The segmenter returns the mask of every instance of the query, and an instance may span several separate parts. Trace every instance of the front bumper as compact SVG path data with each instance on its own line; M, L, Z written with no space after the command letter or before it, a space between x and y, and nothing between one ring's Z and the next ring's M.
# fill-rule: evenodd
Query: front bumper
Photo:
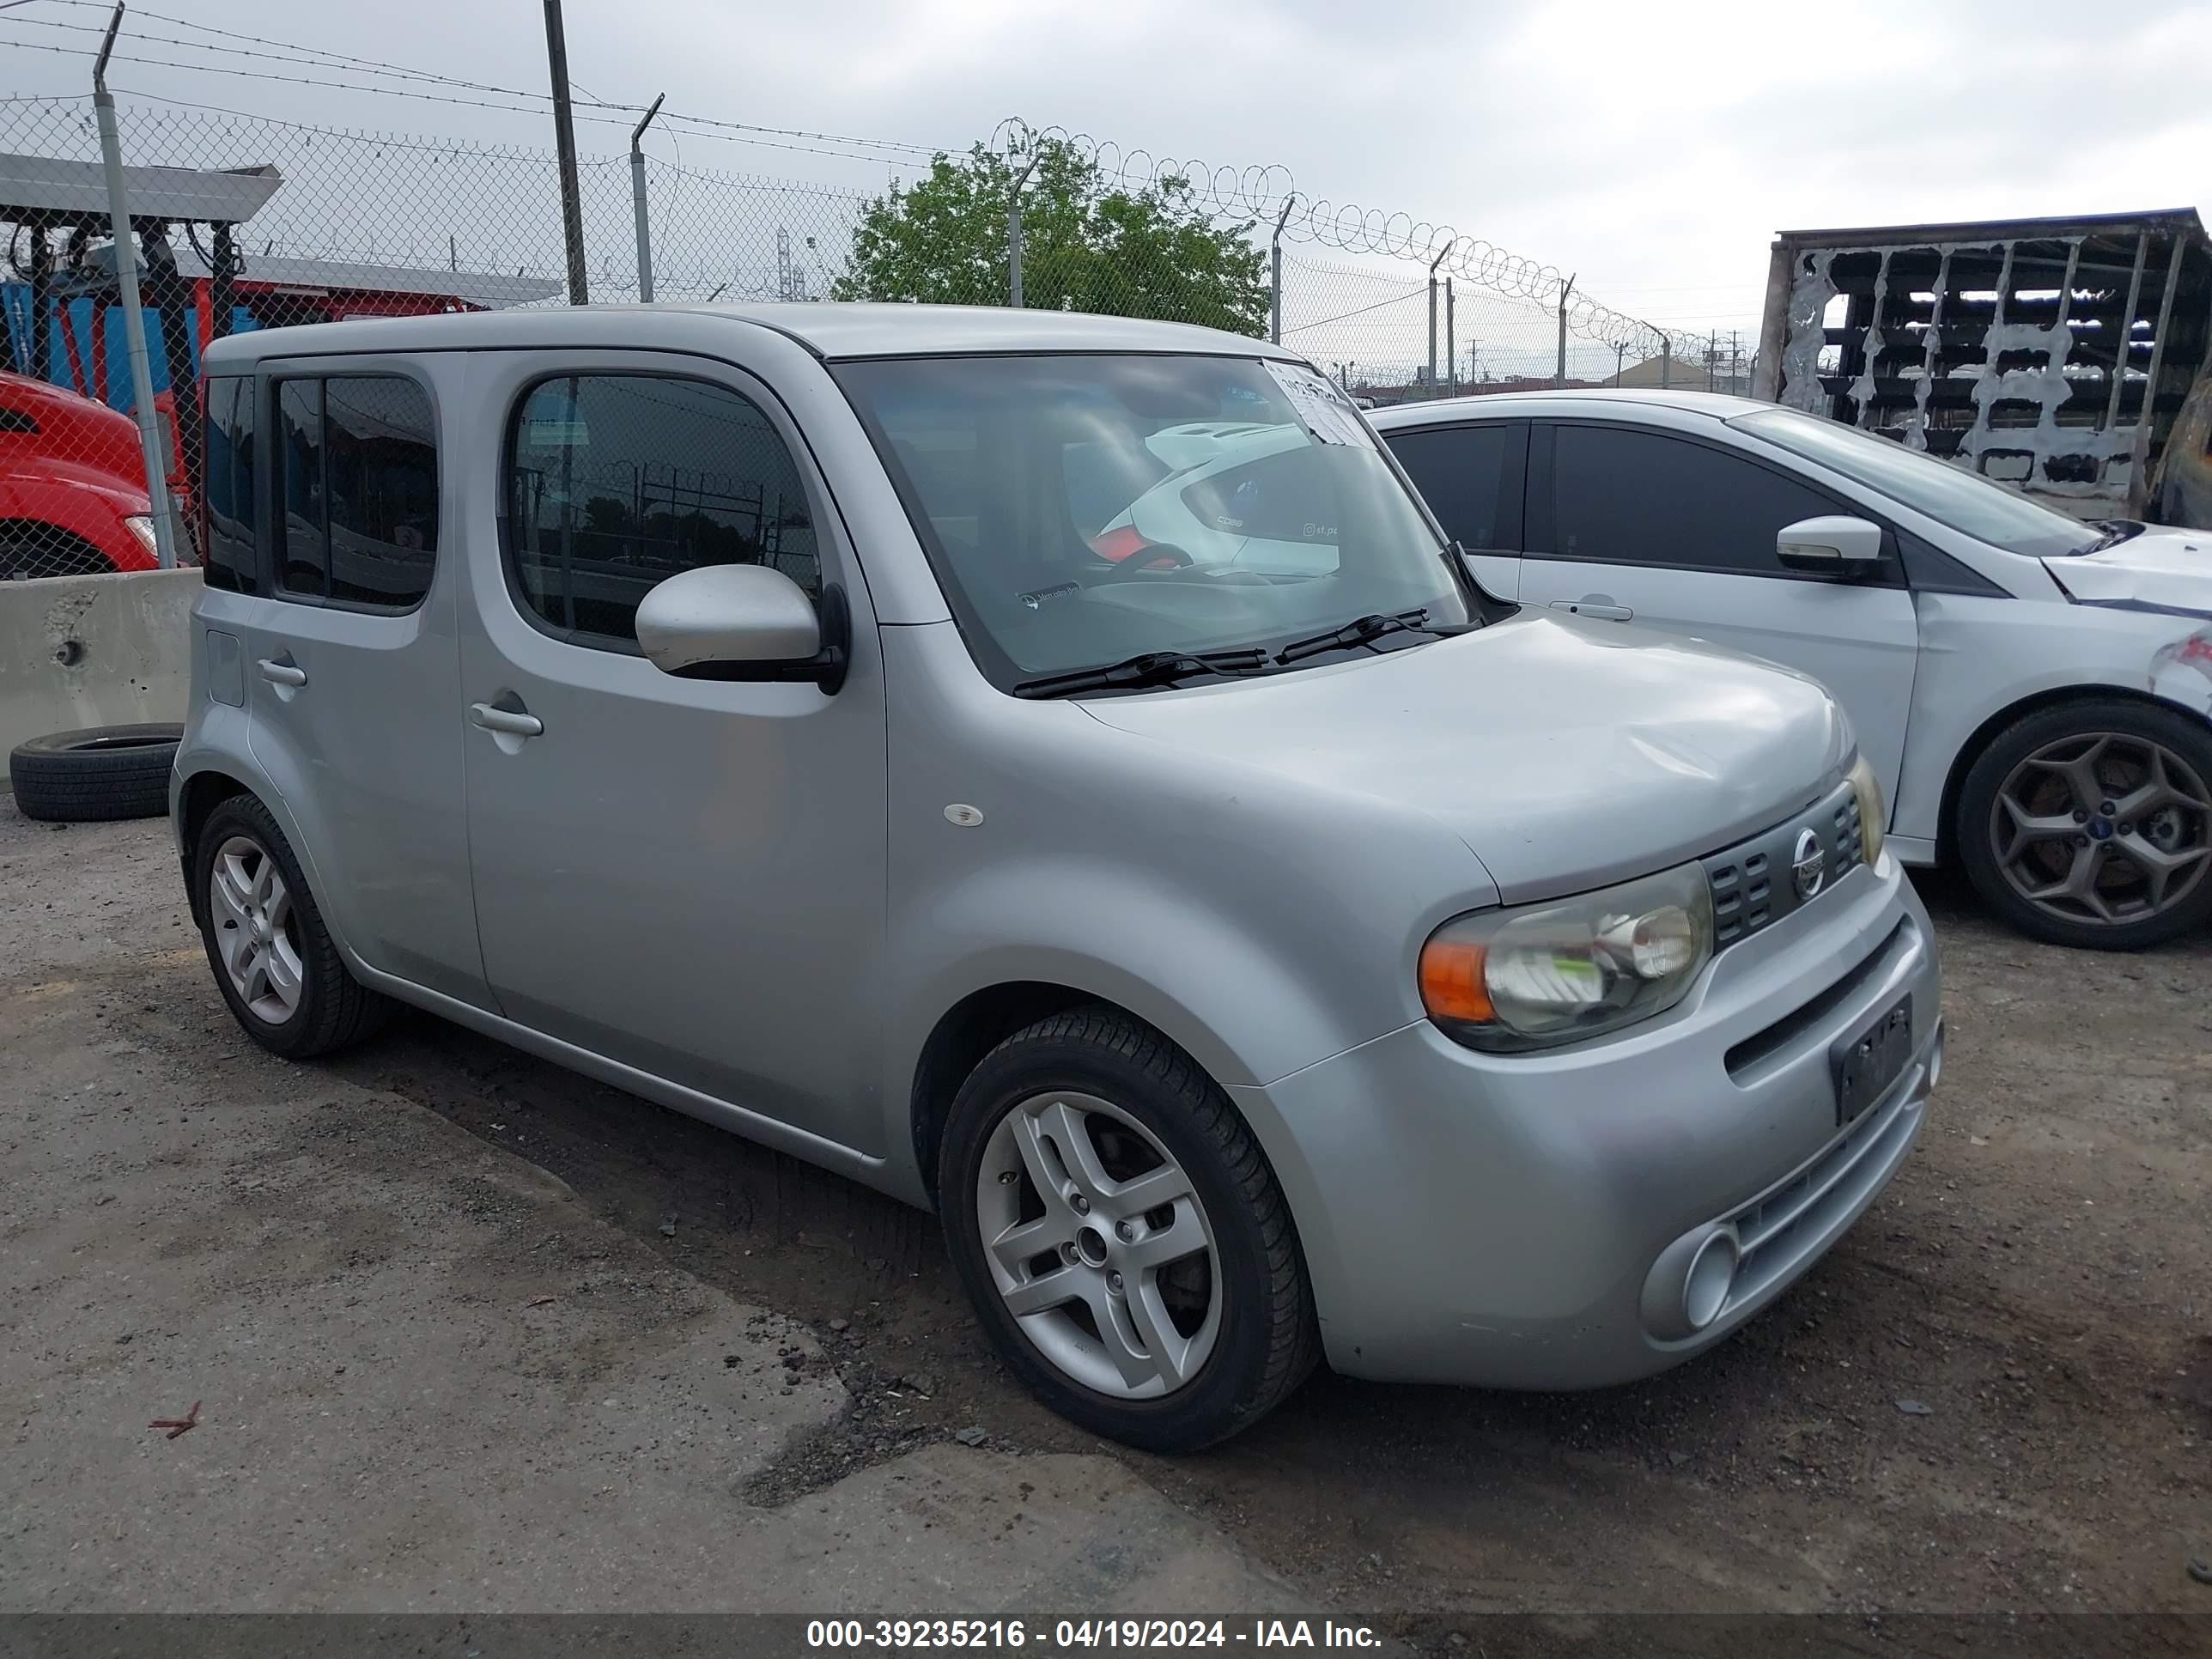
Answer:
M1376 1379L1537 1389L1599 1387L1661 1370L1718 1341L1780 1294L1871 1204L1917 1138L1941 1058L1940 983L1930 922L1893 860L1850 872L1823 901L1722 952L1682 1005L1615 1036L1551 1053L1507 1056L1471 1052L1422 1022L1266 1085L1230 1091L1269 1151L1299 1226L1333 1367ZM1830 1045L1910 994L1911 1057L1896 1082L1849 1126L1838 1125ZM1670 1289L1702 1241L1722 1230L1736 1263L1711 1322L1686 1334Z

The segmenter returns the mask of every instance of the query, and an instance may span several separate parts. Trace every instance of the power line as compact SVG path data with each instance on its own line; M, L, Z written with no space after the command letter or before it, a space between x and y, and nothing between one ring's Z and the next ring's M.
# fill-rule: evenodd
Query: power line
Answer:
M541 117L544 109L393 87L377 86L140 56L118 51L111 54L110 62L124 62L267 82L349 91ZM757 135L781 131L696 117L664 115L663 121L682 120L692 127L714 129L694 136L733 135L726 141L792 152L813 154L888 166L897 157L792 143ZM89 50L17 40L6 41L12 46L88 58L97 55ZM595 115L579 110L575 119L626 129L633 125L626 114ZM918 146L902 146L917 156L938 153ZM852 140L847 142L890 147L891 141ZM586 107L622 111L628 106L594 105ZM189 106L188 100L163 99ZM133 93L154 98L160 94Z
M259 50L220 46L182 38L140 33L134 30L126 39L129 42L173 46L197 52L417 81L507 96L528 98L544 95L337 53L328 53L309 47ZM104 27L36 17L8 17L8 23L97 35L105 34ZM84 0L60 0L60 3L82 3ZM278 46L283 43L264 42L264 46ZM219 70L220 65L195 66ZM159 14L143 13L139 15L153 17Z
M350 54L224 29L153 11L142 11L134 15L229 40L246 41L259 50L216 46L171 37L132 34L125 39L181 46L185 49L350 73L381 75L536 102L550 102L550 94L475 82ZM698 126L732 132L899 152L917 157L932 157L945 147L800 130L779 129L670 111L662 118L684 120ZM443 101L469 103L393 88L356 85L134 56L118 51L114 58L169 67ZM10 18L5 21L90 33L104 33L104 27L34 18ZM104 11L103 0L48 0L48 3ZM643 107L593 98L591 101L599 108L632 112ZM48 51L71 51L31 41L13 43ZM846 155L845 159L881 160L873 155ZM801 145L781 144L766 147L803 149ZM844 155L836 149L808 152ZM766 143L766 138L747 138L745 142Z
M1399 295L1315 322L1297 325L1281 331L1285 335L1305 330L1321 327L1389 306L1419 297L1419 292Z

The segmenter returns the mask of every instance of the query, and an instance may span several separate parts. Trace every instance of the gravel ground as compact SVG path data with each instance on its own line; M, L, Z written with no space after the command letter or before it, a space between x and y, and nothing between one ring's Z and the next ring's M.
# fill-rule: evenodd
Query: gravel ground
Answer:
M1946 1073L1918 1150L1875 1209L1784 1301L1718 1352L1656 1380L1597 1395L1533 1396L1386 1388L1319 1376L1269 1423L1206 1456L1176 1462L1115 1453L1129 1470L1316 1600L1384 1613L1415 1645L1450 1651L1456 1626L1481 1613L1656 1612L2212 1613L2212 1590L2188 1566L2212 1555L2212 1231L2204 1222L2212 1154L2212 940L2133 957L2069 954L2001 933L1954 883L1923 878L1943 951L1949 1033ZM863 1190L428 1018L403 1018L387 1035L326 1068L338 1079L408 1099L557 1177L592 1210L702 1287L808 1329L794 1376L835 1372L854 1402L748 1478L751 1501L787 1504L925 1444L985 1431L993 1444L1036 1454L1099 1449L1029 1402L986 1351L929 1221ZM222 1012L203 968L173 947L146 998L103 1003L91 1042L145 1025L150 1002L203 1027ZM173 945L186 939L161 826L61 833L148 837L129 878L165 884L148 925ZM64 929L93 898L37 893ZM204 1051L156 1042L161 1065L206 1066Z

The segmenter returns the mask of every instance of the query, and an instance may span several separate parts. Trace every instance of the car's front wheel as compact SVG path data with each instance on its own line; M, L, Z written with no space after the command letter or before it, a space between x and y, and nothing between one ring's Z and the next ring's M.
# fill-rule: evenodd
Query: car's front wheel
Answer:
M335 1050L363 1037L382 1023L391 1005L353 978L320 915L296 858L266 808L251 796L239 795L219 803L202 825L192 854L193 906L218 988L240 1024L263 1047L286 1058L302 1059Z
M1000 1042L962 1085L951 1112L940 1159L940 1203L954 1261L987 1329L1011 1366L1049 1407L1089 1430L1152 1451L1200 1448L1257 1422L1310 1371L1319 1350L1311 1292L1288 1207L1267 1159L1227 1097L1188 1056L1154 1030L1115 1011L1096 1006L1048 1018Z
M2068 702L2029 714L2000 733L1974 762L1959 792L1954 830L1962 862L1984 899L2021 931L2051 943L2084 948L2131 951L2160 943L2212 921L2212 729L2182 713L2122 698Z

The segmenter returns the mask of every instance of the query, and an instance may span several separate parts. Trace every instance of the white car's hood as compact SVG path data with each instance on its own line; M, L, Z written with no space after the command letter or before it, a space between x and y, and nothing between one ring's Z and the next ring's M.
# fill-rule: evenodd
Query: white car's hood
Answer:
M2086 604L2212 616L2212 532L2152 527L2096 552L2043 560L2048 571L2073 599Z

